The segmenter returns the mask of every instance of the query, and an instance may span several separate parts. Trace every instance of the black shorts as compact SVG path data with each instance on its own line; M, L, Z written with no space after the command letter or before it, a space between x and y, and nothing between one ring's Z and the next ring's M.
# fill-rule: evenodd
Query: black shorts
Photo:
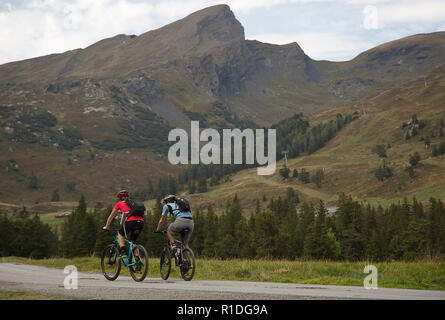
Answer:
M137 239L141 232L144 226L144 221L138 220L132 220L134 221L125 222L120 229L119 232L123 237L127 236L128 240L132 242L133 242Z

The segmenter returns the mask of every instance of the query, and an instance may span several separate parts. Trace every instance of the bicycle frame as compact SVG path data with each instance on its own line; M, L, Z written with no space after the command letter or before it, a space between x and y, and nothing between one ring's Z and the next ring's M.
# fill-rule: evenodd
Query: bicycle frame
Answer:
M175 239L176 248L172 251L170 243L167 239L167 244L163 249L160 261L160 268L161 276L163 280L167 280L170 274L172 265L173 258L175 262L175 266L180 268L181 275L184 280L189 281L192 279L195 272L196 264L194 255L192 249L188 247L186 248L184 243L182 239L181 240ZM186 259L184 259L185 255L185 250L188 253ZM179 250L179 256L176 255L178 248ZM167 233L166 231L162 231L163 234ZM192 270L191 274L188 273Z
M180 260L178 262L182 263L184 256L183 257L183 252L185 248L183 241L175 239L175 242L177 246L180 250ZM176 257L176 253L173 249L173 252L170 248L170 243L171 242L167 241L167 247L169 251L173 254L173 257ZM179 265L178 265L176 266L181 266ZM175 259L176 261L176 258Z
M135 247L134 243L126 239L125 238L125 242L129 244L129 247L128 258L123 258L123 260L126 266L129 267L136 265L136 262L134 262L130 264L128 263L129 259L132 257L133 252L133 248ZM119 246L120 244L118 236L118 235L116 232L115 239L115 243Z

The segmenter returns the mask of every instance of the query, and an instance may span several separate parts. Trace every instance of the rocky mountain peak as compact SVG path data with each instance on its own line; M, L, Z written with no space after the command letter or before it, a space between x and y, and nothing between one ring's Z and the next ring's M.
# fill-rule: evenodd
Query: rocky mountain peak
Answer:
M194 13L185 19L190 18L198 18L197 27L197 33L200 35L206 35L215 40L224 41L245 40L244 29L240 22L236 19L234 14L227 5L218 5L216 6L210 7Z

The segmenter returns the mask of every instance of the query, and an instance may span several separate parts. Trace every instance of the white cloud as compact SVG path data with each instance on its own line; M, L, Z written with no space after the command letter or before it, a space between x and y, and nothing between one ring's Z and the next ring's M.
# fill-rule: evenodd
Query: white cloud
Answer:
M379 11L379 16L383 22L392 23L408 23L423 22L432 23L436 22L443 23L445 20L445 2L442 0L438 1L394 1L390 4L385 4L377 7Z
M224 3L228 4L236 15L251 21L245 33L261 41L282 44L296 41L312 58L336 60L348 59L362 50L367 49L379 40L394 40L390 35L429 32L445 29L445 0L428 0L424 1L410 0L225 0L51 0L34 0L24 1L22 6L13 0L0 2L0 64L12 61L54 53L58 53L77 48L83 48L105 38L121 34L140 34L184 17L193 12L209 6ZM273 22L274 16L270 16L271 31L259 31L255 29L262 26L262 22L255 20L257 12L262 13L274 10L289 10L289 16L295 13L295 19L306 12L330 3L328 17L325 10L310 17L315 19L300 25L297 30L278 28L272 31L274 24L279 26L283 21ZM364 10L369 5L377 9L378 19L366 20ZM327 25L328 30L320 30L322 25ZM348 13L341 15L339 19L336 13ZM382 39L382 33L388 35ZM293 28L295 24L287 23Z
M134 33L138 34L150 30L153 26L151 17L152 11L152 5L144 3L134 3L127 0L95 0L94 2L85 0L76 0L72 1L66 0L35 0L30 2L23 8L0 12L0 37L2 44L0 51L0 64L2 63L54 53L58 53L73 49L90 45L102 39L124 33Z

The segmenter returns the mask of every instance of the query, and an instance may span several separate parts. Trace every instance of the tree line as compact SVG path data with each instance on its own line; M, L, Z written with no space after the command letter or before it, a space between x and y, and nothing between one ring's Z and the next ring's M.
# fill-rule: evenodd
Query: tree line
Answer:
M190 244L197 257L220 258L241 258L254 259L259 258L282 259L317 259L339 261L359 261L363 260L380 261L405 260L409 261L427 258L443 258L445 254L445 209L441 200L431 198L427 206L414 199L391 205L387 208L375 207L358 202L345 195L339 196L337 212L333 215L329 214L322 200L317 204L299 202L295 193L289 192L282 198L270 199L266 208L262 209L258 200L256 210L247 213L242 206L243 201L237 197L226 204L226 210L217 214L211 205L204 208L192 208L195 226ZM98 203L91 209L87 209L86 199L82 196L78 205L64 222L58 233L40 221L38 215L9 218L4 214L0 215L0 255L40 258L59 256L69 257L100 255L104 247L113 240L114 232L104 232L102 228L112 208ZM163 235L154 233L162 210L161 199L157 199L155 208L148 210L145 216L145 227L137 241L145 246L150 256L159 256L167 238ZM116 219L111 227L116 229L120 226ZM169 216L168 223L173 220Z
M14 256L29 257L38 259L58 255L58 239L56 234L51 230L50 226L41 222L38 215L31 216L23 215L15 219L8 218L6 214L0 214L0 256Z
M287 156L290 158L296 158L301 154L306 152L310 154L320 149L329 141L345 126L358 118L358 112L355 112L344 116L341 113L337 114L335 119L332 119L327 122L321 122L314 126L310 127L309 120L300 113L281 121L272 127L277 130L277 160L283 158L282 151L288 150Z
M345 115L337 114L335 120L320 123L311 127L308 119L301 113L296 114L289 118L281 121L271 127L272 129L276 129L277 139L276 157L277 161L283 158L282 151L288 150L288 158L296 158L301 154L306 152L310 154L320 149L340 131L345 126L354 120L358 118L358 112ZM228 180L230 175L239 171L256 166L253 164L222 164L222 158L219 164L213 164L207 165L203 164L189 165L182 170L177 177L173 176L166 176L162 177L155 183L149 179L147 186L136 191L136 195L142 199L147 200L153 199L169 194L174 194L180 191L186 191L190 194L206 192L209 187L219 184ZM300 179L305 183L310 182L307 172L303 172ZM319 172L314 177L318 187L323 179ZM267 130L265 130L266 135L265 140L267 142Z
M240 201L235 198L222 215L215 215L211 206L204 210L199 210L194 214L195 230L191 244L197 256L228 258L312 259L357 261L366 260L378 261L409 260L438 257L445 257L445 209L441 201L431 198L427 209L415 199L392 205L385 209L381 207L376 208L353 200L342 194L338 201L337 213L329 216L322 200L316 205L305 203L298 206L292 197L271 199L266 210L257 210L249 215L244 214Z

